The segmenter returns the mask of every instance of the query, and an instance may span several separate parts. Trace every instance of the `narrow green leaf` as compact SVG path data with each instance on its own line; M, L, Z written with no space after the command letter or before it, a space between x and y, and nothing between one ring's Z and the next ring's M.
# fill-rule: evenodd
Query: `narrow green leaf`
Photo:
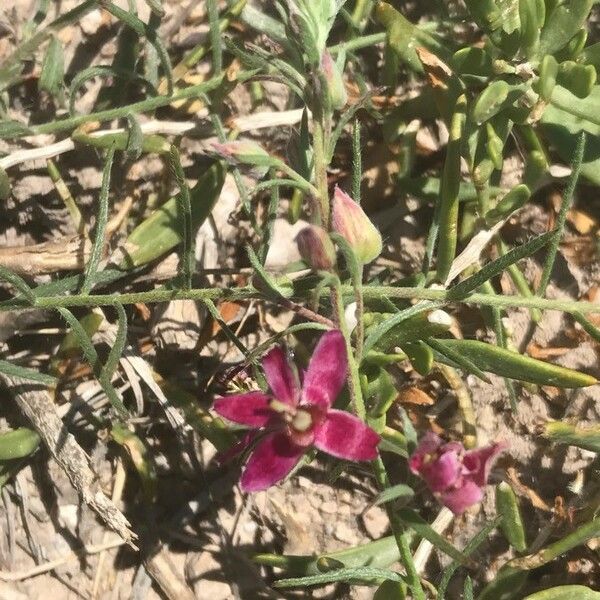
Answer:
M154 28L140 20L135 14L126 11L108 0L102 0L102 7L133 30L140 36L145 36L148 41L155 47L161 62L164 71L168 86L168 95L173 95L173 79L171 62L165 47Z
M598 382L594 377L577 371L535 359L504 348L476 340L450 339L437 339L438 344L463 355L482 370L512 379L543 385L549 385L567 388L575 388L593 385Z
M439 341L429 337L425 342L427 344L438 353L450 360L452 366L458 366L466 372L474 375L486 383L490 383L489 379L483 371L473 362L466 357L460 352L455 351L452 347L439 342Z
M175 197L179 200L179 220L181 228L182 248L181 258L179 267L184 289L191 289L192 275L195 260L194 253L194 245L192 227L192 220L190 191L186 181L180 158L179 153L176 147L172 145L170 155L170 161L180 193Z
M328 572L318 575L303 577L277 580L272 586L280 589L294 587L303 587L311 585L321 585L338 581L347 582L353 581L371 584L376 584L382 580L403 581L402 576L396 572L384 569L380 569L372 567L360 567L356 568L346 568Z
M69 89L69 113L75 116L75 103L77 93L80 87L88 81L96 77L119 79L128 82L132 80L144 82L152 96L156 96L158 92L152 83L141 75L137 73L120 69L109 65L96 65L79 71L72 80Z
M425 376L433 369L434 357L432 349L423 340L418 340L414 342L403 343L401 347L406 354L411 364L418 374Z
M593 452L600 453L600 425L579 426L563 421L549 421L543 427L542 435L553 443L573 445Z
M27 301L33 305L35 304L35 296L32 289L30 287L20 276L0 265L0 280L3 280L12 285Z
M556 230L552 231L534 238L522 245L514 248L499 258L487 264L474 274L461 282L455 285L448 290L447 297L449 301L455 301L460 300L492 278L500 274L511 265L525 258L533 255L551 241L556 234Z
M401 311L392 317L371 329L365 341L363 353L365 354L376 347L380 345L383 352L396 345L407 342L415 341L420 338L421 327L427 324L435 330L439 331L440 328L438 324L428 322L426 314L439 307L439 303L426 301L417 304ZM404 327L405 321L412 325ZM434 335L430 333L427 337Z
M54 386L56 383L56 378L50 375L45 374L29 368L19 366L4 360L0 360L0 372L4 373L4 374L39 383L49 386Z
M463 596L463 600L474 600L473 590L473 586L471 578L467 575L465 579L464 586Z
M412 509L404 508L397 512L399 519L408 527L412 529L421 537L429 541L437 548L461 564L467 566L471 564L470 559L462 552L457 549L449 542L439 534L423 519Z
M480 531L479 530L466 545L463 551L464 556L469 556L484 542L488 540L491 533L498 525L500 521L499 517L487 523ZM453 575L459 566L458 561L453 561L444 569L438 590L438 600L444 600L447 587Z
M47 92L54 97L61 91L64 75L64 60L62 43L54 35L51 39L42 63L38 85L39 89Z
M87 294L91 291L95 283L99 264L104 250L109 208L109 197L111 173L115 151L114 147L108 150L106 156L106 161L103 170L101 188L98 201L98 210L96 220L95 235L92 249L85 273L85 277L80 292L82 295Z
M265 270L251 246L246 246L247 253L250 263L254 270L253 284L258 290L267 295L271 295L275 297L280 297L287 298L291 297L293 293L292 282L288 278L284 276L277 279L272 276Z
M386 580L379 586L374 595L372 600L406 600L406 585L401 582L397 582L389 580Z
M116 410L124 416L128 414L123 402L114 388L110 380L103 371L98 355L94 346L81 324L67 308L58 307L57 310L70 327L76 337L86 359L90 365L103 390L110 402Z
M17 137L21 137L33 134L32 133L31 129L26 126L18 121L10 120L6 120L2 119L4 120L0 120L0 139L7 139Z
M103 368L103 376L109 381L110 381L117 367L125 346L127 338L127 317L123 305L117 304L115 307L118 319L118 325L115 340L110 349L109 355Z
M449 141L447 146L446 155L441 182L438 218L437 279L443 282L447 277L455 256L458 236L458 221L459 195L461 175L461 157L464 129L466 121L466 96L462 94L457 101L450 125Z
M409 486L405 484L397 484L385 490L379 494L376 498L374 502L375 505L380 505L385 503L390 502L399 498L410 498L414 496L414 490Z
M572 549L580 545L585 543L589 540L600 535L600 517L597 517L588 523L581 525L563 538L551 544L538 552L524 557L513 559L507 563L508 567L517 569L526 570L535 569L553 560Z

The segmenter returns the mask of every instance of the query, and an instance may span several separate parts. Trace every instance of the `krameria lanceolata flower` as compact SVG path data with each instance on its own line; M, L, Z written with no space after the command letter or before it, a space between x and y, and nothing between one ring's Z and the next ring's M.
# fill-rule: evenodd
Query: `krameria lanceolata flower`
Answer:
M381 254L383 246L381 235L359 204L354 201L348 194L336 186L334 192L332 203L331 225L333 231L341 235L350 245L359 261L364 264L370 263Z
M379 435L355 416L345 411L332 409L333 403L343 387L347 372L347 359L343 335L338 331L331 331L324 334L316 347L301 385L296 371L289 362L283 348L275 347L264 357L262 365L271 393L256 391L226 397L216 400L214 410L227 420L247 426L255 430L243 439L242 445L247 446L258 440L243 471L240 484L243 491L250 492L263 490L282 480L294 467L309 448L314 447L338 458L355 461L368 461L376 458Z
M483 490L494 462L500 453L507 449L507 444L501 442L473 450L467 451L460 442L445 442L436 434L429 432L422 439L409 461L409 466L412 472L421 476L439 501L457 515L483 499Z

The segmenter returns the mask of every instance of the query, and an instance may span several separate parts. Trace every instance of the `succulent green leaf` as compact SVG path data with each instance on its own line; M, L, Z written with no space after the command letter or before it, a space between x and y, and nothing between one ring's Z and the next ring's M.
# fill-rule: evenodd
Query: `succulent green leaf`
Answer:
M461 49L454 54L451 63L455 71L461 75L470 75L478 77L489 77L493 70L492 58L486 49L472 46Z
M557 80L558 72L558 64L555 58L551 55L546 55L540 63L539 72L539 78L536 86L539 94L544 101L549 102Z
M414 342L404 342L401 347L406 354L411 364L417 373L424 376L430 373L431 369L433 368L434 356L432 349L422 339Z
M496 206L485 214L485 219L486 223L489 227L506 218L514 212L524 206L531 196L531 191L525 184L519 184L511 190L498 202Z
M544 136L554 148L558 154L567 164L571 162L577 143L578 134L583 130L591 134L587 136L586 145L581 172L582 176L596 185L600 185L600 114L597 107L600 106L600 86L594 86L590 94L584 99L580 99L560 86L556 86L552 97L553 103L547 106L541 119L541 123Z
M502 518L500 525L502 531L507 540L515 550L521 553L525 551L527 545L525 535L524 527L520 509L516 495L508 483L502 481L496 488L496 508L498 513Z
M565 46L579 31L583 27L586 20L594 3L594 0L568 0L558 5L547 15L545 24L541 34L540 40L539 55L553 54Z
M588 587L581 585L567 585L563 586L559 586L548 589L527 596L522 600L600 600L600 591L594 591Z
M19 459L30 455L36 450L40 443L39 435L33 430L26 428L20 428L0 434L0 461Z
M570 91L579 98L585 98L590 95L595 84L597 76L596 69L593 65L584 65L571 61L565 61L559 65L557 79L557 83Z
M179 209L179 200L175 197L170 199L161 207L135 228L126 241L125 246L126 255L121 264L122 268L132 268L147 264L169 251L182 242L182 234L178 219ZM221 163L214 163L200 178L194 188L190 190L191 196L192 227L195 231L208 216L219 196L224 180L224 171Z

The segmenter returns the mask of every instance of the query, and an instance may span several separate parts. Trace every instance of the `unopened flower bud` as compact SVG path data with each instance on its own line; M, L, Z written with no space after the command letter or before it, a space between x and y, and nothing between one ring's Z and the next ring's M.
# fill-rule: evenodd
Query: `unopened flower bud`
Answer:
M359 261L366 264L372 261L379 256L382 250L382 236L362 209L351 197L336 186L332 206L332 229L343 237L352 248Z
M337 64L334 61L329 51L325 50L322 55L321 60L321 67L327 86L327 91L331 106L335 110L343 109L347 102L347 95L342 76Z
M243 164L261 166L270 166L273 162L273 158L258 144L249 140L238 140L222 143L212 143L212 149L218 156L235 164Z
M334 245L326 231L322 228L314 225L309 225L301 230L296 237L296 241L300 254L305 262L314 270L329 270L335 265L336 259L336 253Z

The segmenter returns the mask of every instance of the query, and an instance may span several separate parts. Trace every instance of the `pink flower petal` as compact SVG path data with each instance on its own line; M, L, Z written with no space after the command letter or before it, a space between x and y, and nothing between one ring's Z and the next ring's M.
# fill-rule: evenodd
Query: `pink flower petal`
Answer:
M281 347L276 346L265 355L262 362L263 369L268 383L276 399L290 406L294 406L298 403L299 391L299 385L297 377L289 363L285 352Z
M264 490L282 480L293 468L306 450L294 445L284 433L279 432L267 435L255 448L246 465L240 481L242 492L254 492Z
M428 461L423 462L418 472L425 481L432 492L441 492L455 485L461 475L462 469L462 464L457 454L453 449L440 455L437 460Z
M430 459L431 456L435 456L444 443L442 439L436 434L430 431L429 430L421 439L417 447L409 459L409 469L415 474L420 475L423 464Z
M275 413L270 407L271 397L260 391L256 391L237 395L234 395L218 399L214 403L213 408L220 416L225 418L230 421L254 428L258 428L266 426Z
M340 331L334 330L324 334L317 345L311 359L304 377L302 399L302 403L314 404L326 408L331 406L342 389L346 378L348 365L344 338Z
M448 490L439 495L440 502L450 509L454 514L458 515L462 513L471 506L481 501L483 497L483 492L481 488L471 480L465 480L461 485L453 489Z
M486 483L494 463L498 456L508 448L508 444L501 442L467 452L463 459L464 471L465 475L477 485L483 487Z
M328 411L323 422L315 429L315 436L314 443L315 447L336 457L354 461L367 461L375 459L377 455L377 446L380 440L380 436L357 417L347 412L333 409Z

